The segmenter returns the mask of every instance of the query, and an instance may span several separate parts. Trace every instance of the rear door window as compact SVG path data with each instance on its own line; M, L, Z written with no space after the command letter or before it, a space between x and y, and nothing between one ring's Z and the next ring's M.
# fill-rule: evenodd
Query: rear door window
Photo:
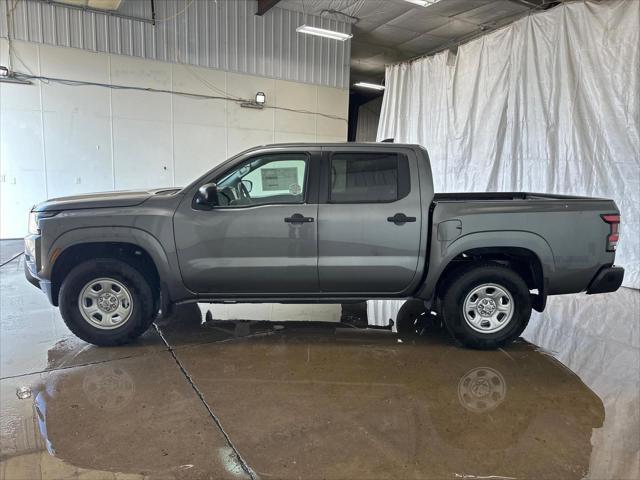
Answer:
M407 158L403 155L392 153L334 153L331 158L330 189L329 202L334 203L386 203L393 202L409 194L409 171Z

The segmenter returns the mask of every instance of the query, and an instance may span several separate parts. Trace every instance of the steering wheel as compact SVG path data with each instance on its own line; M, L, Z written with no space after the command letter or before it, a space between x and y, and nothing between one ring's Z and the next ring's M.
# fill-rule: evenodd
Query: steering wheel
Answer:
M238 185L239 193L239 194L241 198L250 199L249 191L248 190L244 183L241 180Z

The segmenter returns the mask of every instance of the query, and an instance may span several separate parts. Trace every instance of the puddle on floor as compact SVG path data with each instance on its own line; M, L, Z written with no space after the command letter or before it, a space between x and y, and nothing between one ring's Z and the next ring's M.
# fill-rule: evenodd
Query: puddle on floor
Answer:
M151 478L246 478L226 440L211 419L206 409L168 351L144 356L1 380L2 419L0 423L0 479ZM31 394L21 400L17 394L29 388ZM217 456L216 451L225 453Z

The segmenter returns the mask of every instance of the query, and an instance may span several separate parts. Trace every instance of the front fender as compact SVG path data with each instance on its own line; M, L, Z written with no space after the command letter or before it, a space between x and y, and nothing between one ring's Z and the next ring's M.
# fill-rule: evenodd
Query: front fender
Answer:
M143 249L148 253L155 265L159 275L161 283L167 288L170 298L180 298L184 296L183 289L176 287L181 284L181 279L176 277L179 271L177 266L172 266L167 254L159 241L149 233L136 227L85 227L67 231L58 237L49 248L49 260L40 273L41 278L51 279L52 272L56 262L61 256L64 251L71 247L83 244L113 242L131 244Z
M432 240L428 272L424 282L416 297L429 301L433 300L436 286L443 272L453 259L468 251L481 248L520 248L530 251L537 256L541 264L544 281L551 276L555 270L555 262L551 247L544 238L532 232L520 231L487 231L467 234L459 237L452 241L439 241L435 236Z

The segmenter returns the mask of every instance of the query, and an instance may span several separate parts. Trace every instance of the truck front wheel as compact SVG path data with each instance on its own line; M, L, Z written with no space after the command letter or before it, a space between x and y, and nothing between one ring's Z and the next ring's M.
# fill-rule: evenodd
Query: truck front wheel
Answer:
M138 270L119 260L107 258L84 261L71 270L63 282L60 291L59 302L61 314L68 328L79 338L95 345L110 346L129 343L146 331L154 320L154 299L148 282Z
M493 349L501 347L519 337L527 325L531 314L531 298L527 286L520 276L512 270L499 264L488 263L456 271L455 277L445 281L442 299L443 319L448 330L455 339L467 347L481 349Z

